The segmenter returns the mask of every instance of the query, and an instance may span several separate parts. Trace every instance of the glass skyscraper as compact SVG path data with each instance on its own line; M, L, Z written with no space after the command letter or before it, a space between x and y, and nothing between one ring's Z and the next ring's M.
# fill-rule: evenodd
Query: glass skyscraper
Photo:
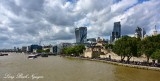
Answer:
M75 29L76 43L81 43L79 44L86 43L87 39L87 27L80 27Z
M113 33L112 31L111 41L114 42L116 38L120 38L121 36L121 26L120 22L114 22Z
M143 39L146 33L146 30L145 32L144 28L137 27L135 31L135 37Z

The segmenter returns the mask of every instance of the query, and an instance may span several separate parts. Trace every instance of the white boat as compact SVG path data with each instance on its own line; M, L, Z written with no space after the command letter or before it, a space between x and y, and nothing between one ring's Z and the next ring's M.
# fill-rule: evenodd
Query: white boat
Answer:
M8 56L8 54L4 54L0 53L0 56Z
M29 55L28 58L31 59L37 58L37 56L35 55Z

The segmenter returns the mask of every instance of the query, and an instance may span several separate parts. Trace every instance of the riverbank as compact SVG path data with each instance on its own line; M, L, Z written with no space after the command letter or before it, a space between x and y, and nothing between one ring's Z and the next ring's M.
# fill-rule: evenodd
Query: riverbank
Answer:
M160 73L160 68L158 67L145 66L139 65L127 64L116 62L104 60L96 59L85 58L77 57L64 56L64 57L71 58L79 59L84 60L94 61L107 63L115 65L128 67L133 68L141 69L150 70L159 71Z

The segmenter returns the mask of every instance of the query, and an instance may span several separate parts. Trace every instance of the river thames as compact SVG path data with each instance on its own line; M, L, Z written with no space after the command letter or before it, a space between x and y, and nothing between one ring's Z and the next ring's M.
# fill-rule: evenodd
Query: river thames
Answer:
M39 57L35 59L28 59L26 54L11 54L8 56L1 56L0 59L0 81L159 81L160 79L160 72L158 71L147 70L132 68L114 65L105 63L92 61L76 59L72 58L68 58L57 56L50 56L46 58Z

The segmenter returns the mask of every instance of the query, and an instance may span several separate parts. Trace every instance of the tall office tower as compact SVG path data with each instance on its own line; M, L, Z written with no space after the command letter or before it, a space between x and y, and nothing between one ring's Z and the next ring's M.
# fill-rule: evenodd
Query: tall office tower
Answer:
M76 43L86 43L87 39L87 27L80 27L75 29Z
M153 36L157 35L157 33L156 24L153 32Z
M135 36L136 38L140 38L143 39L146 33L146 30L145 32L144 28L137 27L135 31Z
M145 37L146 33L146 32L144 28L142 28L142 39Z
M137 38L141 38L142 36L142 29L139 27L137 27L135 31L135 37Z
M114 26L112 34L112 38L111 36L112 40L111 38L112 42L116 41L114 40L121 37L121 26L120 22L114 22Z
M76 43L79 43L80 41L79 28L75 28L75 31Z
M143 39L146 33L146 30L145 32L144 28L137 27L135 31L135 36L136 38L140 38Z

